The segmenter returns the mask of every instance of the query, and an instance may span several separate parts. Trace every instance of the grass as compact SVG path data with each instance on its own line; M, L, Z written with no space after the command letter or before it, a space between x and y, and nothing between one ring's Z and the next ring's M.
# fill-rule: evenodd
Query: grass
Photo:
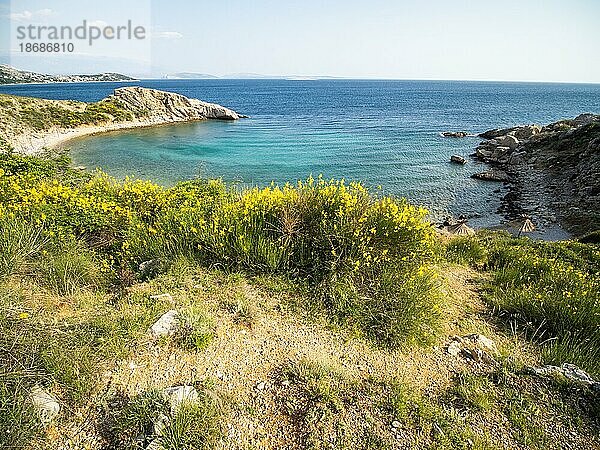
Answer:
M6 218L0 218L0 276L5 277L9 276L16 272L22 271L27 269L27 265L31 263L33 258L38 255L45 243L46 239L43 234L42 229L22 220L10 220Z
M536 242L525 238L517 239L501 234L489 234L483 233L476 237L451 240L447 246L447 253L454 262L468 263L476 267L482 267L487 277L483 287L485 300L494 308L497 316L507 328L522 334L539 345L546 363L557 364L568 362L576 364L597 377L600 373L600 248L594 245L574 242Z
M486 411L492 409L496 403L496 395L495 388L492 382L486 376L463 373L459 373L456 378L454 387L451 392L459 401L463 406L482 411Z
M515 368L465 370L462 360L452 360L453 378L425 372L412 375L437 379L429 389L399 382L389 357L436 355L443 371L449 355L427 346L452 329L456 333L465 315L449 306L439 269L452 270L454 264L474 266L481 276L478 286L490 311L469 313L478 332L506 334L505 339L530 340L536 353L546 363L573 362L596 376L600 367L599 302L600 254L597 245L572 242L541 243L494 233L450 240L442 251L424 211L402 200L374 195L359 184L310 179L292 186L237 190L217 180L194 180L166 188L141 180L117 181L101 173L89 175L69 169L65 159L49 160L0 154L0 403L0 445L22 448L48 438L26 400L30 387L38 383L55 395L64 407L55 426L70 423L90 408L104 403L102 436L115 449L135 448L159 438L166 449L213 448L224 436L223 424L235 419L223 408L222 395L202 386L199 401L172 413L158 392L133 384L107 396L101 374L127 372L122 363L144 358L140 372L165 355L198 365L207 355L215 359L228 340L264 351L271 338L289 360L265 361L274 366L274 387L240 400L240 411L260 407L259 396L278 411L293 437L306 448L396 448L400 440L416 448L492 448L498 432L515 446L552 447L552 426L575 430L593 430L598 416L589 395L528 375ZM178 309L182 323L177 334L155 345L146 332L153 322L169 309ZM348 364L345 352L368 354L369 374ZM328 336L319 359L305 356L315 333ZM277 334L280 319L299 327L301 337ZM220 388L232 382L230 368L218 367ZM161 413L170 418L159 437L152 425ZM492 313L493 323L482 325L483 315ZM374 361L386 361L393 369L379 367ZM217 367L205 367L207 381ZM288 313L299 313L297 321L289 322ZM150 298L168 292L170 297Z
M212 392L205 390L200 392L200 397L198 401L183 404L168 423L159 439L162 446L167 450L197 450L212 449L222 435L224 427L222 421L222 401Z
M154 390L143 392L131 398L122 393L117 393L106 406L106 412L102 420L101 429L102 434L109 447L116 450L132 450L146 447L156 439L165 450L195 450L212 449L222 434L222 401L209 390L202 389L197 400L183 402L175 411L171 411L167 401L160 391Z

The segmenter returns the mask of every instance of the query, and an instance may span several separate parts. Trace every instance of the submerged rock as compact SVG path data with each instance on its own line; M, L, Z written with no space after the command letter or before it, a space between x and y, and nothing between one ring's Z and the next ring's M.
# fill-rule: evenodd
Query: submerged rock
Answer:
M443 137L452 138L463 138L469 135L468 134L468 133L463 131L459 131L457 132L443 132L439 134Z
M498 170L489 170L482 172L473 174L470 178L486 181L506 182L510 181L510 177L506 172Z

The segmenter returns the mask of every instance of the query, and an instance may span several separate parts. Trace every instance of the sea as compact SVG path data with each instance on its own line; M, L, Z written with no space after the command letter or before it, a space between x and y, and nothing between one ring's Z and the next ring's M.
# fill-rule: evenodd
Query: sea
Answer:
M193 178L220 178L238 186L262 186L297 182L311 176L362 182L379 195L406 197L411 202L428 208L433 221L449 215L467 217L473 227L494 227L506 221L499 209L506 190L502 184L475 180L469 177L487 167L470 156L480 140L476 135L488 129L533 123L543 124L587 112L600 113L600 84L447 81L369 80L286 80L282 79L232 80L186 80L158 79L133 82L38 84L0 86L0 92L34 97L92 102L107 97L116 87L136 85L174 92L226 106L249 117L235 122L207 121L121 131L74 139L66 144L74 164L92 170L99 168L118 178L141 177L166 185ZM466 131L474 136L459 139L445 138L439 134L445 131ZM557 238L561 231L556 224L546 223L539 228ZM463 166L449 163L453 154L463 155L469 162Z

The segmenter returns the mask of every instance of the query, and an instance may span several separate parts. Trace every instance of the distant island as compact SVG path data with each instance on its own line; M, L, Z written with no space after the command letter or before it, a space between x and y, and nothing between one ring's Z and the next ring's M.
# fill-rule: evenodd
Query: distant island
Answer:
M164 75L162 79L227 79L232 80L241 79L260 80L264 79L275 80L330 80L345 79L341 77L328 76L284 75L273 75L253 73L235 73L219 76L205 73L187 72L179 72L177 73L169 73Z
M132 77L117 73L86 74L74 75L52 75L20 70L8 65L0 65L0 84L46 83L88 82L111 81L137 81Z

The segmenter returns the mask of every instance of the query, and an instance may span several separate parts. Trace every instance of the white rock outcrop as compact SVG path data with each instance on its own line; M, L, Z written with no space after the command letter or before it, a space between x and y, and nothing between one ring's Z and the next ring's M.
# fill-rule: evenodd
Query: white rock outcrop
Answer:
M150 327L149 332L152 337L157 338L165 336L173 336L179 329L180 324L179 315L178 311L174 310L170 310L165 313Z
M141 87L122 87L114 90L113 94L105 99L105 101L114 101L121 107L131 112L137 117L145 117L152 122L171 122L209 119L228 120L236 120L242 117L234 111L220 105L186 97L180 94Z
M38 385L32 387L30 394L30 399L43 425L47 425L53 421L60 412L60 404L56 398Z

